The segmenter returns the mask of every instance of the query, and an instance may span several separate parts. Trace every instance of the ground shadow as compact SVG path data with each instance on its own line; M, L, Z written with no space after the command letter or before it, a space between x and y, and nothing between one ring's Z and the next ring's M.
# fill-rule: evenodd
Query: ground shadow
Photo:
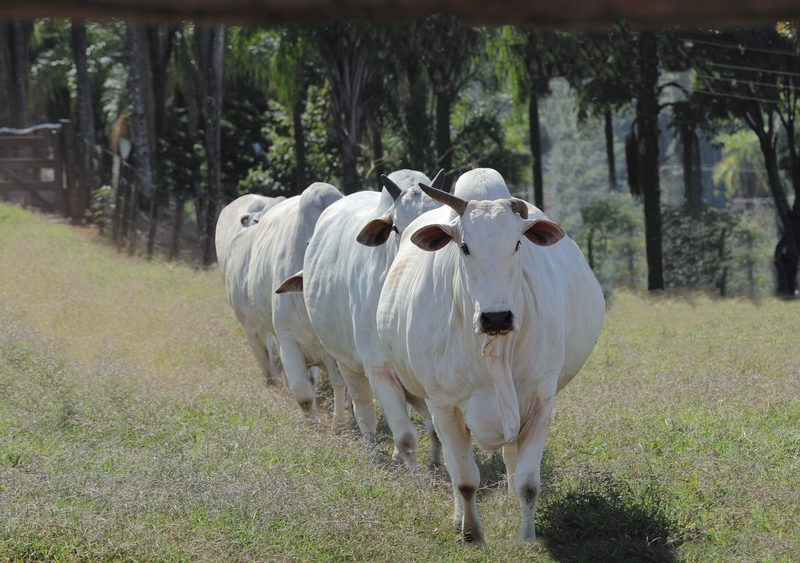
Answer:
M633 482L624 480L607 473L585 473L568 483L562 483L544 498L537 509L537 534L553 558L560 562L674 562L680 540L677 522L670 514L666 493L655 479Z

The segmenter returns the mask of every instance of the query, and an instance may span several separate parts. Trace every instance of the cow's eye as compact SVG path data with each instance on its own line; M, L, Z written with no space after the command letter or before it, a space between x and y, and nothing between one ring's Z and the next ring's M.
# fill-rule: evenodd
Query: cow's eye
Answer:
M399 234L399 231L396 225L392 225L391 230Z
M516 243L515 252L519 250L521 246L521 240Z
M469 249L466 243L462 243L461 246L461 248L463 252L465 255L469 255L470 253Z

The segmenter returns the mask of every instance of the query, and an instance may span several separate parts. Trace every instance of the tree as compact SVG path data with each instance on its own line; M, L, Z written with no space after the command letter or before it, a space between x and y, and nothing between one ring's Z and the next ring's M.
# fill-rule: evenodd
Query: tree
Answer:
M450 122L453 104L459 91L471 76L475 59L478 53L479 34L476 30L461 26L455 16L445 15L434 15L421 22L422 31L419 36L423 63L433 88L435 99L435 145L437 158L436 167L450 171L453 167L453 147L451 139ZM449 190L452 178L448 176L442 189Z
M74 56L76 73L76 103L77 129L81 140L78 153L82 158L83 171L82 176L87 196L91 195L92 191L99 187L92 160L96 143L91 81L89 70L87 52L87 37L85 23L78 21L73 21L71 27L72 48Z
M797 56L798 40L797 30L788 24L777 28L739 29L705 35L697 34L687 35L679 46L695 70L697 85L694 95L707 98L705 104L710 115L719 119L738 118L756 135L766 168L768 184L781 228L780 236L775 249L774 260L778 280L776 294L793 298L797 290L798 265L800 261L800 197L800 155L798 151L795 126L800 98L800 61ZM779 154L782 150L787 155L788 175L795 194L794 204L790 205L781 177Z
M385 67L386 55L384 48L384 27L380 25L356 22L335 21L315 28L314 35L319 55L324 67L326 76L330 84L329 92L335 133L339 141L343 172L343 190L346 195L360 190L360 183L357 170L357 162L360 152L360 142L364 134L367 108L375 91L371 86L376 77Z
M422 20L411 19L402 24L393 25L389 27L390 46L389 50L394 67L394 73L402 108L402 122L405 153L401 159L408 168L424 171L429 171L435 169L435 164L431 142L431 121L428 110L430 95L430 85L426 80L421 53L421 35L425 32Z
M289 26L280 30L278 35L279 43L270 64L273 71L275 95L278 101L292 113L292 129L296 166L294 189L293 194L298 195L308 186L306 158L306 145L302 117L305 108L306 94L313 72L313 65L311 61L315 55L310 36L297 26Z
M529 28L518 28L506 26L500 29L500 37L497 45L490 44L490 53L496 56L498 60L496 68L499 78L507 77L511 82L514 94L518 102L528 101L529 135L532 158L532 171L535 205L544 211L544 195L542 171L542 149L540 127L539 102L541 98L550 94L550 79L569 74L568 68L574 65L576 43L573 36L565 33L546 31L535 31Z
M629 184L632 194L643 199L644 205L646 253L648 269L648 290L664 289L661 211L661 197L658 158L659 154L658 140L659 134L658 119L662 106L659 102L659 94L666 85L659 85L659 73L661 58L659 39L654 33L647 31L634 35L629 32L625 23L617 23L603 42L591 37L587 39L589 47L583 51L593 54L584 72L590 77L575 84L579 87L579 111L592 107L605 113L612 107L616 107L636 101L636 118L626 141L626 157Z

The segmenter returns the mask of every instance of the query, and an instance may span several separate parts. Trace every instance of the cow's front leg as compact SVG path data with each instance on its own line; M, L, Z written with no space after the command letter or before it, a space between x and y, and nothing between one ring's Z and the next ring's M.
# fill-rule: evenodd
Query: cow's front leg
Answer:
M401 459L413 474L418 474L417 453L418 437L416 429L409 416L405 392L395 374L388 365L376 366L366 366L368 379L371 383L383 414L391 430L395 447L395 456Z
M477 511L477 501L476 497L480 481L480 474L472 452L471 435L465 423L463 414L452 406L436 407L431 408L437 433L443 445L447 467L454 487L456 528L460 525L461 537L465 545L479 545L485 543L480 518Z
M320 428L320 423L316 413L315 388L308 371L308 367L304 356L296 342L288 339L279 341L282 360L291 392L307 421Z
M515 491L520 502L521 514L521 539L526 540L535 539L535 511L540 489L540 467L544 445L554 402L554 397L544 399L536 399L532 402L527 414L526 420L517 442L517 465L513 476Z

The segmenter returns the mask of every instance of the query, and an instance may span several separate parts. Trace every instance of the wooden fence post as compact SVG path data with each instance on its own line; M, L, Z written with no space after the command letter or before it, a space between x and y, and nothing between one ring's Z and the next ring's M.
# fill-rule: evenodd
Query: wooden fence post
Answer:
M62 127L62 157L66 174L66 197L69 202L69 206L71 210L72 223L83 223L87 202L82 190L78 189L77 180L76 152L75 147L76 138L73 127L70 120L60 120Z

